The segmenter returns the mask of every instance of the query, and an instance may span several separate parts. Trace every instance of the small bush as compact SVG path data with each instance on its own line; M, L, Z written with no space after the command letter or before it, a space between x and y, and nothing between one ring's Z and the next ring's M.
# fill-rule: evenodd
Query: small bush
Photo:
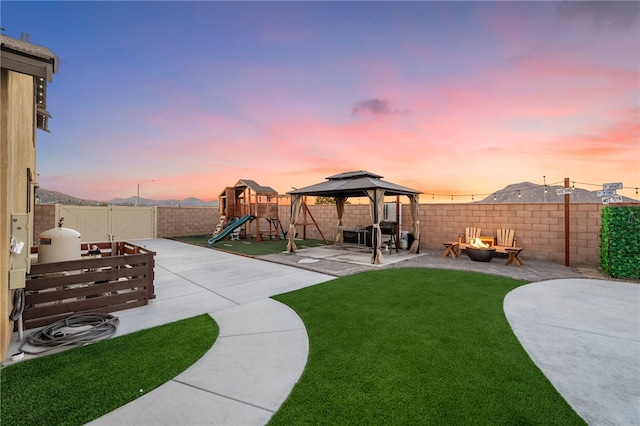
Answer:
M602 210L602 222L600 234L600 261L603 272L612 277L640 280L640 206L605 206Z

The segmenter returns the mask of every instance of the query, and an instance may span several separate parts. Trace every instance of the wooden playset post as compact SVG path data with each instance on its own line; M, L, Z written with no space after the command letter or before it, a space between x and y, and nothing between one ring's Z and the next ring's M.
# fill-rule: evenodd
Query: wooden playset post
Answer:
M326 246L328 243L320 228L320 227L311 213L307 205L307 198L306 196L302 198L302 202L303 222L302 221L303 229L303 239L306 240L306 236L307 216L311 217L312 222L316 227Z

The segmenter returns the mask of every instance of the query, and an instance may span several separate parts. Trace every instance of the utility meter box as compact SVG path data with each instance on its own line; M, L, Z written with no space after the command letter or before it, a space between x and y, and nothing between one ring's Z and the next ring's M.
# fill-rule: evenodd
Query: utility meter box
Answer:
M9 289L25 288L26 283L26 275L30 268L30 248L28 243L29 237L29 214L25 213L19 213L11 215L11 238L10 245L11 265L9 273Z
M26 269L13 269L9 271L9 289L16 289L25 288L26 284Z

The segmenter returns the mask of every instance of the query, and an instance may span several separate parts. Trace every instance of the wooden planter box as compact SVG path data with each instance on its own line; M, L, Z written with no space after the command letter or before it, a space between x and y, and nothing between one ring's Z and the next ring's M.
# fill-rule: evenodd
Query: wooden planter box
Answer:
M147 305L149 299L155 298L154 287L154 252L126 242L86 243L81 244L82 259L69 261L40 264L32 264L31 271L27 276L25 291L25 307L23 315L24 329L44 326L75 313L88 312L98 312L107 313ZM89 245L98 247L101 252L99 256L89 254Z

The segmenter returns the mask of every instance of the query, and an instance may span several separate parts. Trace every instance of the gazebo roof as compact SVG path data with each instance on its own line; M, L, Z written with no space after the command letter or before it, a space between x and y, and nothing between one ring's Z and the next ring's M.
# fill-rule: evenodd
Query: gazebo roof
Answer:
M411 195L420 194L421 192L413 189L382 180L382 176L366 171L351 171L327 177L327 181L291 191L287 194L332 197L359 197L366 196L366 191L374 189L383 189L386 195Z

